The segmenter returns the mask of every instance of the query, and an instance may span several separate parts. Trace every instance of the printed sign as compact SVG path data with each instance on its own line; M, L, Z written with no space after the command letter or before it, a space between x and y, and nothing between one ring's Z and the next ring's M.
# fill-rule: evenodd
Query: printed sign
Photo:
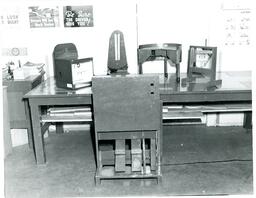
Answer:
M20 26L20 22L21 18L20 15L20 11L19 7L1 7L0 10L0 24L1 26L10 27L15 27Z
M58 27L59 25L59 11L58 6L52 7L30 6L32 7L29 7L29 17L30 27L32 28L51 27Z
M63 8L64 22L64 27L93 27L93 7L91 6L66 6Z

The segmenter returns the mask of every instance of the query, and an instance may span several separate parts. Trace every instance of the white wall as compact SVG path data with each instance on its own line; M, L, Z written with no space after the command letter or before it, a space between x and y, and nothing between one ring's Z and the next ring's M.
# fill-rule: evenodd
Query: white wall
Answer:
M171 0L145 1L139 0L126 1L110 0L106 1L94 0L56 0L52 1L48 0L8 0L0 2L1 12L10 9L18 9L20 13L20 25L15 27L3 26L0 32L0 38L1 48L23 47L28 49L27 56L9 57L1 57L0 65L11 59L19 59L23 63L27 61L44 62L47 64L47 76L53 76L52 59L52 52L55 46L60 43L73 42L77 47L80 58L94 56L95 70L95 74L105 74L107 70L107 64L108 46L109 38L112 32L117 29L121 30L124 34L129 72L133 73L137 73L137 45L152 43L182 43L182 56L181 71L185 73L187 65L187 54L189 45L204 45L206 38L209 46L218 46L218 55L217 68L222 71L233 70L251 70L254 66L254 58L252 52L252 44L248 46L227 46L223 45L224 40L224 23L226 15L232 15L232 12L223 11L223 8L237 8L251 7L253 15L255 10L251 5L249 0L245 1L238 0L234 1L226 0L192 0L194 1L182 0L177 1ZM60 12L60 27L50 28L29 28L28 13L28 6L37 6L35 5L55 6L59 6ZM94 23L94 27L64 28L62 21L63 16L62 7L67 5L93 5ZM155 63L149 67L151 72L160 71L164 70L161 61L157 67ZM137 5L137 16L136 13L136 3ZM136 18L139 20L136 25ZM137 24L138 26L138 35L137 32Z
M232 0L195 0L191 1L183 0L176 1L172 0L158 0L157 2L139 1L138 4L138 45L150 43L178 43L182 44L182 56L181 71L186 73L187 65L188 49L190 45L205 45L205 39L207 39L207 46L218 46L217 63L217 71L248 70L252 70L255 62L252 52L253 42L255 42L254 37L253 30L255 22L255 8L250 0ZM240 10L246 8L251 8L249 34L251 41L251 45L243 45L225 46L225 20L229 17L233 17L238 20ZM154 62L149 62L144 68L150 67L150 71L161 71L163 66ZM227 11L229 9L232 11Z
M112 32L117 29L122 31L124 35L127 59L129 67L129 72L133 73L137 73L136 28L136 5L133 1L125 2L110 0L106 2L88 0L84 1L80 0L73 1L69 0L63 1L47 1L33 0L35 1L22 0L18 1L13 0L11 1L1 2L1 10L13 9L18 8L21 16L20 23L22 25L12 27L8 26L2 26L0 38L1 48L26 47L28 54L24 56L11 57L1 56L1 65L9 60L19 60L23 63L27 61L36 62L44 62L47 66L47 76L53 76L52 53L55 46L60 43L67 43L71 42L75 44L78 50L79 58L92 57L94 58L95 74L106 74L107 70L107 62L109 38ZM63 16L62 6L66 6L67 5L93 5L94 27L64 28L62 20ZM50 28L29 28L28 11L28 6L44 6L59 6L60 14L60 27Z
M205 39L208 39L208 19L209 17L207 13L210 11L207 4L204 0L197 0L189 1L185 0L173 1L160 0L156 2L151 2L143 1L138 3L138 41L139 45L143 44L156 43L177 43L182 44L182 54L181 71L186 73L187 61L187 57L189 45L204 45ZM144 68L146 69L150 66L150 70L155 70L155 67L162 71L163 63L159 63L158 67L155 62L147 62Z
M254 1L250 0L217 0L215 4L213 4L213 14L210 19L209 34L209 39L211 43L215 43L218 47L218 60L217 69L221 71L228 71L232 70L235 71L248 70L252 70L255 66L255 62L253 53L253 49L255 49L255 5ZM250 9L250 14L248 14L250 18L249 25L247 33L248 33L250 41L250 45L240 45L238 35L241 30L239 26L241 25L242 12L247 10ZM234 45L225 45L225 42L229 40L226 38L227 34L227 20L232 18L236 26L234 31L236 35L235 39L236 41Z

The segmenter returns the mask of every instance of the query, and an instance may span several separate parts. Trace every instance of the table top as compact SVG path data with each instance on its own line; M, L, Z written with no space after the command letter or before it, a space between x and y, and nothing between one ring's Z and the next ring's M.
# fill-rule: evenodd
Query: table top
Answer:
M183 86L181 82L180 84L176 82L175 81L175 74L171 74L173 75L167 78L169 79L165 79L163 75L160 76L160 85L161 85L160 89L162 94L165 93L173 94L179 92L179 93L200 92L213 92L234 91L251 91L252 87L251 82L251 72L249 71L229 71L227 72L217 72L216 75L216 80L222 80L221 86L217 88L214 87L214 88L210 90L206 88L205 80L202 78L197 78L195 82L189 84L188 82L186 86ZM183 73L181 73L181 81L183 80L182 79L187 77L187 74Z
M68 97L87 96L91 96L92 93L91 88L92 87L87 87L75 90L60 88L56 86L56 82L54 78L52 77L51 77L47 79L38 86L23 96L25 97L24 98L44 97L59 97L64 96Z
M222 79L222 85L218 88L211 90L207 90L207 88L201 83L199 79L195 82L191 89L191 84L187 84L186 86L183 86L182 83L177 83L176 81L175 74L169 74L168 78L164 78L164 75L160 74L160 95L170 95L189 94L194 93L198 94L209 93L217 93L226 92L224 93L233 92L239 92L251 93L251 71L242 71L232 72L221 72L216 74L216 79ZM92 93L91 87L82 88L77 90L70 90L56 87L55 80L52 76L38 86L26 94L23 98L50 97L68 97L87 96L91 97ZM184 73L181 74L181 79L185 78L188 76ZM147 75L146 73L142 75Z

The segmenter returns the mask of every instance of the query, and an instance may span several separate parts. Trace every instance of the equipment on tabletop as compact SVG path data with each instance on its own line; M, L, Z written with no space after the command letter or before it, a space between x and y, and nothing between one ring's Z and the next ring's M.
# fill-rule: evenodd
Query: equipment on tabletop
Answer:
M109 74L116 73L127 74L128 72L127 73L128 66L126 56L125 46L123 33L121 31L117 30L115 30L111 35L110 39L109 40L108 60L107 67L108 65L108 72Z
M54 74L54 76L56 80L56 86L62 88L75 89L88 86L91 86L91 79L94 74L93 67L93 59L92 57L80 59L78 59L78 53L76 47L73 43L67 43L63 44L59 44L55 46L53 54Z
M173 64L176 68L176 81L180 83L180 63L182 60L182 45L180 44L169 43L166 43L162 44L152 44L140 45L137 51L138 55L139 74L142 74L143 72L142 64L147 61L152 61L160 59L158 58L163 58L164 62L164 75L167 79L168 75L167 66L167 62L172 66Z
M188 83L189 83L189 87L196 82L198 84L205 84L207 90L212 88L221 86L222 82L222 80L216 80L216 69L217 51L217 47L199 46L190 46L188 54L187 78L182 79L182 84L184 87Z

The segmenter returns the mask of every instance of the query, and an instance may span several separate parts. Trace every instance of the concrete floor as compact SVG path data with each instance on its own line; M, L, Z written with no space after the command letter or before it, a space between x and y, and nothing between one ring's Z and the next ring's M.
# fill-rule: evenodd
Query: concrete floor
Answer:
M253 194L253 182L252 143L252 132L246 132L242 127L223 127L187 126L176 126L174 127L164 127L164 132L162 172L162 183L157 185L155 180L103 180L100 186L96 187L94 183L95 165L93 150L90 132L86 131L79 131L62 134L51 133L45 141L47 164L38 166L35 164L33 152L26 145L17 147L13 149L13 153L5 159L5 192L7 198L15 197L41 197L45 197L102 196L130 196L151 195L155 196L184 195L212 195L235 194Z

